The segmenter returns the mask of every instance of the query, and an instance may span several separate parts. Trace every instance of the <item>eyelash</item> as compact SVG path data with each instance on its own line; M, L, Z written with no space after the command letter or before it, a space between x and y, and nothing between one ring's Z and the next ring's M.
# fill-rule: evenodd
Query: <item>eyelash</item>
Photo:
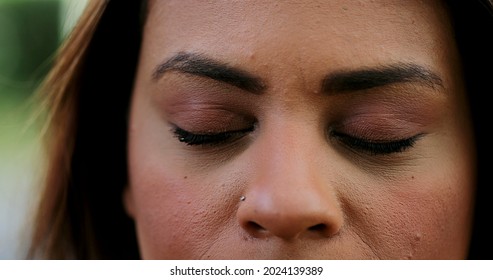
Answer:
M331 131L330 135L341 142L348 147L354 150L368 153L371 155L385 155L404 152L406 150L413 147L416 142L423 134L419 134L409 138L386 142L360 138L334 131ZM178 127L175 127L173 132L176 138L181 142L191 146L216 146L236 140L253 131L254 127L247 128L247 129L217 133L205 134L195 134Z
M404 152L406 150L413 147L416 142L424 134L419 134L408 138L391 141L378 141L356 137L342 133L336 132L331 132L331 136L342 142L345 145L352 149L357 150L368 153L372 155L385 155Z
M200 145L204 146L208 145L210 146L214 146L226 143L238 139L242 137L248 133L253 131L255 127L251 127L246 129L233 131L228 131L219 133L203 134L198 134L192 133L178 127L174 127L174 134L178 139L178 141L185 143L190 146L196 146Z

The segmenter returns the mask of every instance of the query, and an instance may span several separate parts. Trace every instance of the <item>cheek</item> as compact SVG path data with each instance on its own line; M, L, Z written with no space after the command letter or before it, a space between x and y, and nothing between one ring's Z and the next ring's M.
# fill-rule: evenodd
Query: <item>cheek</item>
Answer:
M215 180L221 175L210 174L205 175L185 167L179 163L166 160L170 155L155 153L146 153L144 148L140 153L137 146L135 153L130 158L130 186L132 190L138 239L142 258L147 259L198 259L205 255L219 234L235 215L237 205L234 199L240 196L231 191L231 183L221 183ZM227 182L227 175L222 173L222 180Z
M181 254L187 255L183 249L190 248L190 245L183 247L181 251L175 244L182 244L187 241L176 242L184 236L187 229L184 226L188 224L191 218L195 215L200 215L200 208L191 194L182 190L184 184L178 181L155 169L139 170L139 168L133 168L132 175L131 185L134 196L135 210L135 218L139 243L142 256L144 259L153 258L164 258L172 256L179 258Z
M371 244L379 253L380 257L391 259L465 259L468 245L471 213L471 195L473 187L469 176L465 176L461 179L455 176L450 176L429 170L402 180L397 180L391 184L387 183L373 186L373 188L386 191L374 192L374 195L360 194L364 199L352 202L360 208L352 210L357 213L354 220L354 230L366 243Z
M473 188L470 178L466 176L469 180L457 180L453 177L445 175L441 179L439 175L434 174L428 177L424 176L420 182L415 183L423 186L424 192L414 192L406 193L397 199L408 200L408 204L404 204L404 208L411 216L406 222L410 221L407 227L416 229L414 234L409 237L414 241L410 257L424 259L462 259L466 257L469 240L469 235L471 212L471 191Z

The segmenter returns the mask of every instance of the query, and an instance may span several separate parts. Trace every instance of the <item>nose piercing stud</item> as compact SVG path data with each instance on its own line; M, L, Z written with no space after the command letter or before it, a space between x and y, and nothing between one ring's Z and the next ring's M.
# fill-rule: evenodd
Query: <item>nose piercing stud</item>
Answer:
M241 196L240 199L240 201L245 201L246 197L245 196Z

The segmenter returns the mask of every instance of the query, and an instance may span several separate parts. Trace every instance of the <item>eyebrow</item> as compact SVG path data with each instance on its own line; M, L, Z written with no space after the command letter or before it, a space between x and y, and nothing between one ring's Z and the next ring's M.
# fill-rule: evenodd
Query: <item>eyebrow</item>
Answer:
M433 89L437 87L443 87L443 82L439 75L424 67L416 64L407 63L398 64L380 67L346 71L342 71L329 74L323 79L322 86L322 91L329 94L353 92L400 83L418 83Z
M152 76L154 80L158 80L163 74L169 71L177 71L185 73L210 78L219 81L224 82L244 90L254 93L260 93L264 91L266 87L264 82L259 78L242 70L203 56L199 54L180 52L157 66Z
M398 63L398 64L344 71L338 71L326 75L322 82L322 92L329 94L336 94L353 92L400 83L417 83L435 89L437 87L443 87L443 82L439 75L421 65L410 63ZM236 68L199 54L180 52L157 66L152 75L153 80L157 80L169 71L178 71L184 73L200 76L227 83L244 90L257 94L265 91L266 87L265 83L259 78L241 69Z

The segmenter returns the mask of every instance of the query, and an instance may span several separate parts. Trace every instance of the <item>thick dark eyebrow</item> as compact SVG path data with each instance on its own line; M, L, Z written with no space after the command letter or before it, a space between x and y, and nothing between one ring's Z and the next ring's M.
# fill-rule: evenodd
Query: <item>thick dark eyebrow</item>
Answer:
M153 79L156 80L160 78L163 74L169 71L177 71L185 73L210 78L219 81L224 82L244 90L254 93L260 93L264 91L266 87L260 78L248 73L245 71L225 64L198 54L180 52L158 65L153 73Z
M332 94L352 92L390 85L400 83L417 83L435 89L437 87L443 87L443 81L437 74L422 66L415 64L398 64L394 65L372 68L366 68L358 70L341 71L329 74L324 78L322 86L322 91L328 94Z

